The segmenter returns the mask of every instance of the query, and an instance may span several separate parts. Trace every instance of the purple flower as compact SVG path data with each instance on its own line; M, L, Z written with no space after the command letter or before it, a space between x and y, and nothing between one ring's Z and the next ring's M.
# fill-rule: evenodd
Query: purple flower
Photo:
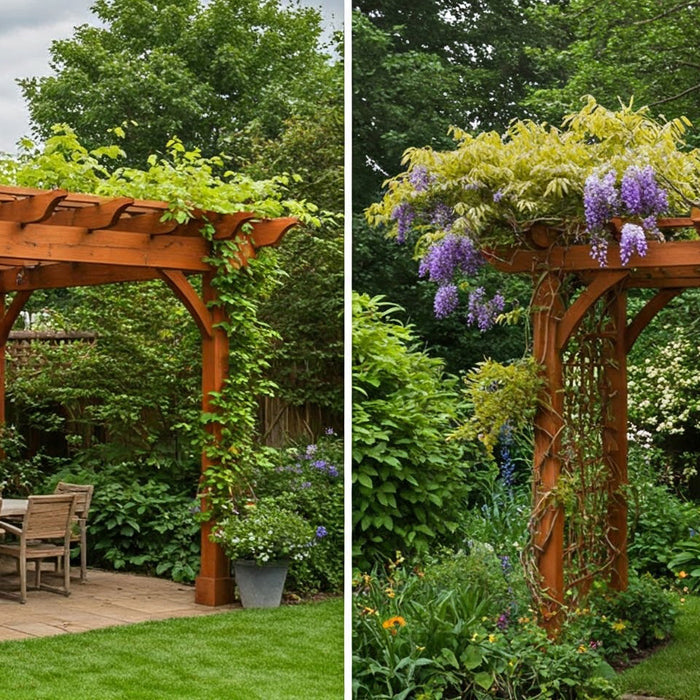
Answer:
M410 230L412 224L415 217L415 213L411 205L405 201L393 208L390 218L397 221L397 243L404 243L407 235Z
M497 317L504 309L505 301L502 295L498 293L491 299L487 299L484 287L479 287L469 293L468 305L467 322L471 325L476 325L483 332L490 329L495 323Z
M470 275L475 274L485 261L480 252L475 247L472 241L467 237L449 234L431 246L421 261L419 268L419 275L424 278L427 274L430 280L444 285L450 283L457 271Z
M442 230L446 232L450 230L456 218L453 208L446 204L439 202L432 211L430 217L430 223Z
M642 168L635 166L629 166L623 176L621 186L621 199L630 215L646 217L663 213L668 207L668 201L667 192L657 184L653 168L649 166Z
M499 189L493 195L493 200L495 203L499 203L502 199L504 195L503 191Z
M318 526L316 530L316 537L320 539L321 538L325 537L328 533L325 527L323 526Z
M306 458L310 458L314 456L316 454L317 450L318 449L316 444L309 444L311 445L307 445L305 455Z
M590 254L592 258L598 262L601 267L605 266L607 262L607 252L609 243L607 239L599 235L596 234L591 237L591 250Z
M448 284L439 287L435 295L433 309L436 318L444 318L450 315L457 307L459 303L458 291L456 286L452 284Z
M620 257L623 265L627 266L633 253L636 252L641 256L645 255L647 251L647 243L645 233L641 226L635 224L627 223L622 227L620 243Z
M330 436L335 435L335 432L333 428L331 427L327 427L324 432L325 434Z
M498 619L496 624L498 628L502 631L506 630L509 624L510 612L508 609L507 611L501 614Z
M327 465L328 464L326 460L320 459L321 460L316 460L311 463L311 465L315 468L320 471L326 471Z
M421 192L427 190L434 180L435 179L433 175L429 174L428 169L422 165L418 165L412 169L409 175L409 181L414 188L416 192Z
M333 465L329 465L327 469L327 472L330 477L334 478L338 477L339 473L337 468Z
M584 187L584 208L587 227L588 232L592 234L602 230L610 219L617 211L619 202L618 195L615 185L616 181L616 175L614 171L610 171L601 178L596 173L592 174L586 179Z
M305 481L301 483L300 488L302 489L306 489L311 488L312 485L310 481Z

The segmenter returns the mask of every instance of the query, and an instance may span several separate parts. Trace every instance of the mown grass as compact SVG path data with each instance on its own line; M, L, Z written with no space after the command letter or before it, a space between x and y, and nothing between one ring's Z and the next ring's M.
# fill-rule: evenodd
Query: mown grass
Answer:
M687 597L686 602L682 605L671 642L639 664L623 672L620 676L621 683L625 692L652 695L670 700L700 700L700 619L700 597Z
M340 598L319 603L260 610L240 610L209 616L144 623L61 636L1 643L0 698L39 700L43 699L104 700L115 698L237 700L343 700L343 604Z

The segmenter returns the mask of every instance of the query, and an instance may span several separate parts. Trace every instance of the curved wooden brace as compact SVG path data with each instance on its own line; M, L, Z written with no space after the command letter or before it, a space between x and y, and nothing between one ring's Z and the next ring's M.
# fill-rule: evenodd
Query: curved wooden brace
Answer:
M0 320L0 347L4 347L6 343L13 325L32 293L31 291L18 291L15 295L11 303Z
M46 223L54 225L72 226L84 228L89 230L104 229L114 226L119 220L122 213L135 202L132 198L115 198L110 200L76 209L66 209L56 212Z
M589 308L606 292L625 278L629 274L626 272L600 272L567 310L558 325L556 342L558 349L564 349L572 334L576 331Z
M205 304L194 289L182 272L162 269L159 272L162 278L168 286L180 300L190 313L203 336L211 338L213 334L213 329L211 316Z
M677 288L661 289L638 313L625 330L625 352L629 353L637 339L641 333L660 310L664 308L672 299L682 293L683 289Z
M65 190L54 190L29 196L0 204L0 219L14 221L21 224L38 223L43 221L52 215L56 206L69 195Z
M255 248L278 245L285 234L293 227L301 223L299 220L293 217L272 219L258 221L253 226L253 231L249 234L252 243Z

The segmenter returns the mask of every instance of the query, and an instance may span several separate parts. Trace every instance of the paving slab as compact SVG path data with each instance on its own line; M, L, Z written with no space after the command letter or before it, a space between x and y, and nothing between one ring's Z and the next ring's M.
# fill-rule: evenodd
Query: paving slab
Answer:
M18 591L19 583L16 573L4 563L0 568L0 641L79 632L112 626L179 617L227 613L241 608L239 604L214 607L199 605L194 602L194 587L148 576L89 569L86 583L80 583L78 568L71 570L71 593L69 597L43 590L29 590L25 604L4 597L3 593ZM42 580L50 585L54 572L42 569Z

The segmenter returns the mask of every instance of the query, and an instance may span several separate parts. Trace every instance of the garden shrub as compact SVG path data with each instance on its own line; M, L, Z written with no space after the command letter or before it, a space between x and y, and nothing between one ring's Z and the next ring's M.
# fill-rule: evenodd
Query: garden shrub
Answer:
M631 573L627 590L619 592L608 589L602 584L595 587L587 603L588 607L576 610L573 618L578 617L580 622L572 622L572 629L577 631L582 642L594 645L610 662L623 661L634 651L652 648L667 639L673 630L676 612L674 596L666 590L649 574L639 577Z
M503 581L496 589L482 586L483 579L492 580L494 571L483 549L471 554L459 554L460 565L450 565L448 551L439 562L423 571L412 570L400 558L390 564L386 572L375 571L357 577L354 609L353 692L356 698L471 698L556 698L560 700L594 698L617 698L617 691L611 679L614 674L595 647L569 641L554 644L536 623L524 600L512 601L512 607L502 608ZM461 563L471 572L455 587L455 576L460 577ZM507 572L501 570L500 575L509 591Z
M471 490L487 472L465 446L445 438L455 427L459 402L454 380L444 376L442 362L429 356L418 348L412 330L394 320L391 315L395 308L367 296L353 295L353 555L357 566L368 568L372 559L389 557L394 551L425 552L429 546L452 540Z
M190 492L172 488L166 481L153 476L151 471L141 465L141 470L151 475L138 479L133 476L140 466L133 463L104 466L101 471L76 470L60 472L47 484L46 491L51 491L54 484L60 480L94 484L95 488L88 523L88 562L92 565L118 570L137 571L170 578L175 581L192 582L199 569L200 543L199 535L200 527L193 517L195 490Z
M282 450L272 450L270 464L257 474L254 490L258 497L275 497L276 501L303 516L314 528L317 536L308 558L291 563L286 584L287 590L306 594L321 591L341 591L343 586L344 520L343 457L342 440L330 429L313 444L295 446Z

